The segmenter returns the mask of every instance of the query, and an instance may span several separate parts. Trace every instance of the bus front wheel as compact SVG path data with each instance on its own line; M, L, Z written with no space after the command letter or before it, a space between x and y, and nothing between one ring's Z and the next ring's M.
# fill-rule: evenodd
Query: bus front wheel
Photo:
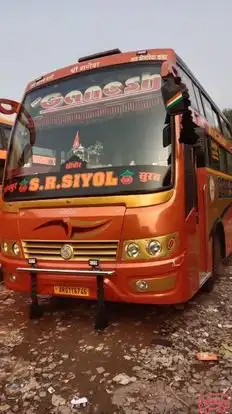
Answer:
M222 243L220 237L218 233L215 233L213 237L212 258L213 263L212 264L212 274L211 276L205 283L202 287L202 291L207 292L211 292L213 289L217 278L220 274L221 267L222 261Z

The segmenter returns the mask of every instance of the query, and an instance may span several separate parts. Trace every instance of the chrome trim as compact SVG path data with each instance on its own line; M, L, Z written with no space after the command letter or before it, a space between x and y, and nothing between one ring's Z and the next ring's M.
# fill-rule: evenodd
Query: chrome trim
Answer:
M91 259L98 259L102 262L106 262L116 261L119 244L119 240L23 240L22 243L24 258L27 259L35 257L40 261L60 261L64 262L65 260L61 255L61 250L63 246L68 244L73 250L73 256L68 260L78 262L87 262Z
M61 274L68 273L66 274L81 275L88 275L90 276L94 275L95 276L99 275L106 276L111 276L115 274L115 271L92 270L84 270L64 269L54 269L44 268L26 267L19 267L15 270L20 271L24 271L32 273L48 273Z

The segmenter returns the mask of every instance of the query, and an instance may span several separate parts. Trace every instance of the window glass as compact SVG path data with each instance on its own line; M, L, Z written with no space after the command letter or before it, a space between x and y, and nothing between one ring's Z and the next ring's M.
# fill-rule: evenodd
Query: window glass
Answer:
M209 150L209 163L211 168L224 172L227 172L227 164L228 160L227 155L227 151L222 147L215 141L209 137L208 136Z
M202 95L202 99L205 112L206 119L208 120L211 125L216 126L215 123L214 115L213 112L210 102L205 98L203 94Z
M171 185L172 161L171 157L172 145L165 146L163 140L163 131L165 124L166 113L161 94L160 62L156 64L146 64L124 65L74 76L59 80L29 92L26 96L14 128L7 162L4 195L5 199L43 198L92 196L152 191L158 191ZM21 120L24 107L31 119L27 126ZM16 191L10 192L9 188L13 182Z
M219 118L217 113L213 108L212 111L214 121L214 125L220 132L221 130L220 124L219 122Z
M221 116L221 120L222 132L225 137L229 139L232 139L232 137L231 132L229 127L222 117Z
M210 155L209 159L210 163L210 167L217 170L220 170L220 159L219 150L219 146L216 141L215 141L209 137L208 136L209 148L209 155Z
M232 174L232 154L228 152L227 153L227 163L228 173L231 174Z
M184 82L188 89L191 102L191 106L198 111L199 111L198 105L195 93L193 86L193 84L191 78L180 68L179 67L179 71L183 84Z
M195 94L198 105L199 111L202 116L205 116L204 110L201 99L200 92L197 86L193 84L193 87Z
M7 149L8 147L9 137L10 139L11 128L7 126L3 125L0 125L0 130L1 142L0 140L1 148L3 149Z
M226 151L223 147L219 146L219 150L220 166L220 171L225 172L227 172L227 162Z

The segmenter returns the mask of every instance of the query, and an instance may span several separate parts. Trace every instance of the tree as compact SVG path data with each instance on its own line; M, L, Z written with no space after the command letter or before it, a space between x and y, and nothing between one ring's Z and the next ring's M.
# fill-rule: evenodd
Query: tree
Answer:
M231 126L232 129L232 109L228 108L227 108L223 110L223 113L229 122Z

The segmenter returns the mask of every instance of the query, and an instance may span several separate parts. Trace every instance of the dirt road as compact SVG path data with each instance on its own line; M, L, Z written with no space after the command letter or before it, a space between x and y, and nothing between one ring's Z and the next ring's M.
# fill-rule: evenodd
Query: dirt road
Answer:
M220 397L214 402L224 407L222 412L232 412L229 407L232 389L232 268L228 266L212 294L198 294L185 308L144 306L115 304L109 304L110 326L101 334L94 332L95 303L73 301L58 310L50 300L43 300L44 316L40 321L32 321L27 318L28 302L27 298L8 291L1 285L0 292L0 413L36 413L41 414L56 413L69 414L73 412L102 413L150 413L154 414L167 413L173 414L205 412L209 393L220 393ZM215 352L218 356L218 361L197 361L196 354L200 351ZM86 407L72 408L71 400L75 397L86 397L88 401Z

